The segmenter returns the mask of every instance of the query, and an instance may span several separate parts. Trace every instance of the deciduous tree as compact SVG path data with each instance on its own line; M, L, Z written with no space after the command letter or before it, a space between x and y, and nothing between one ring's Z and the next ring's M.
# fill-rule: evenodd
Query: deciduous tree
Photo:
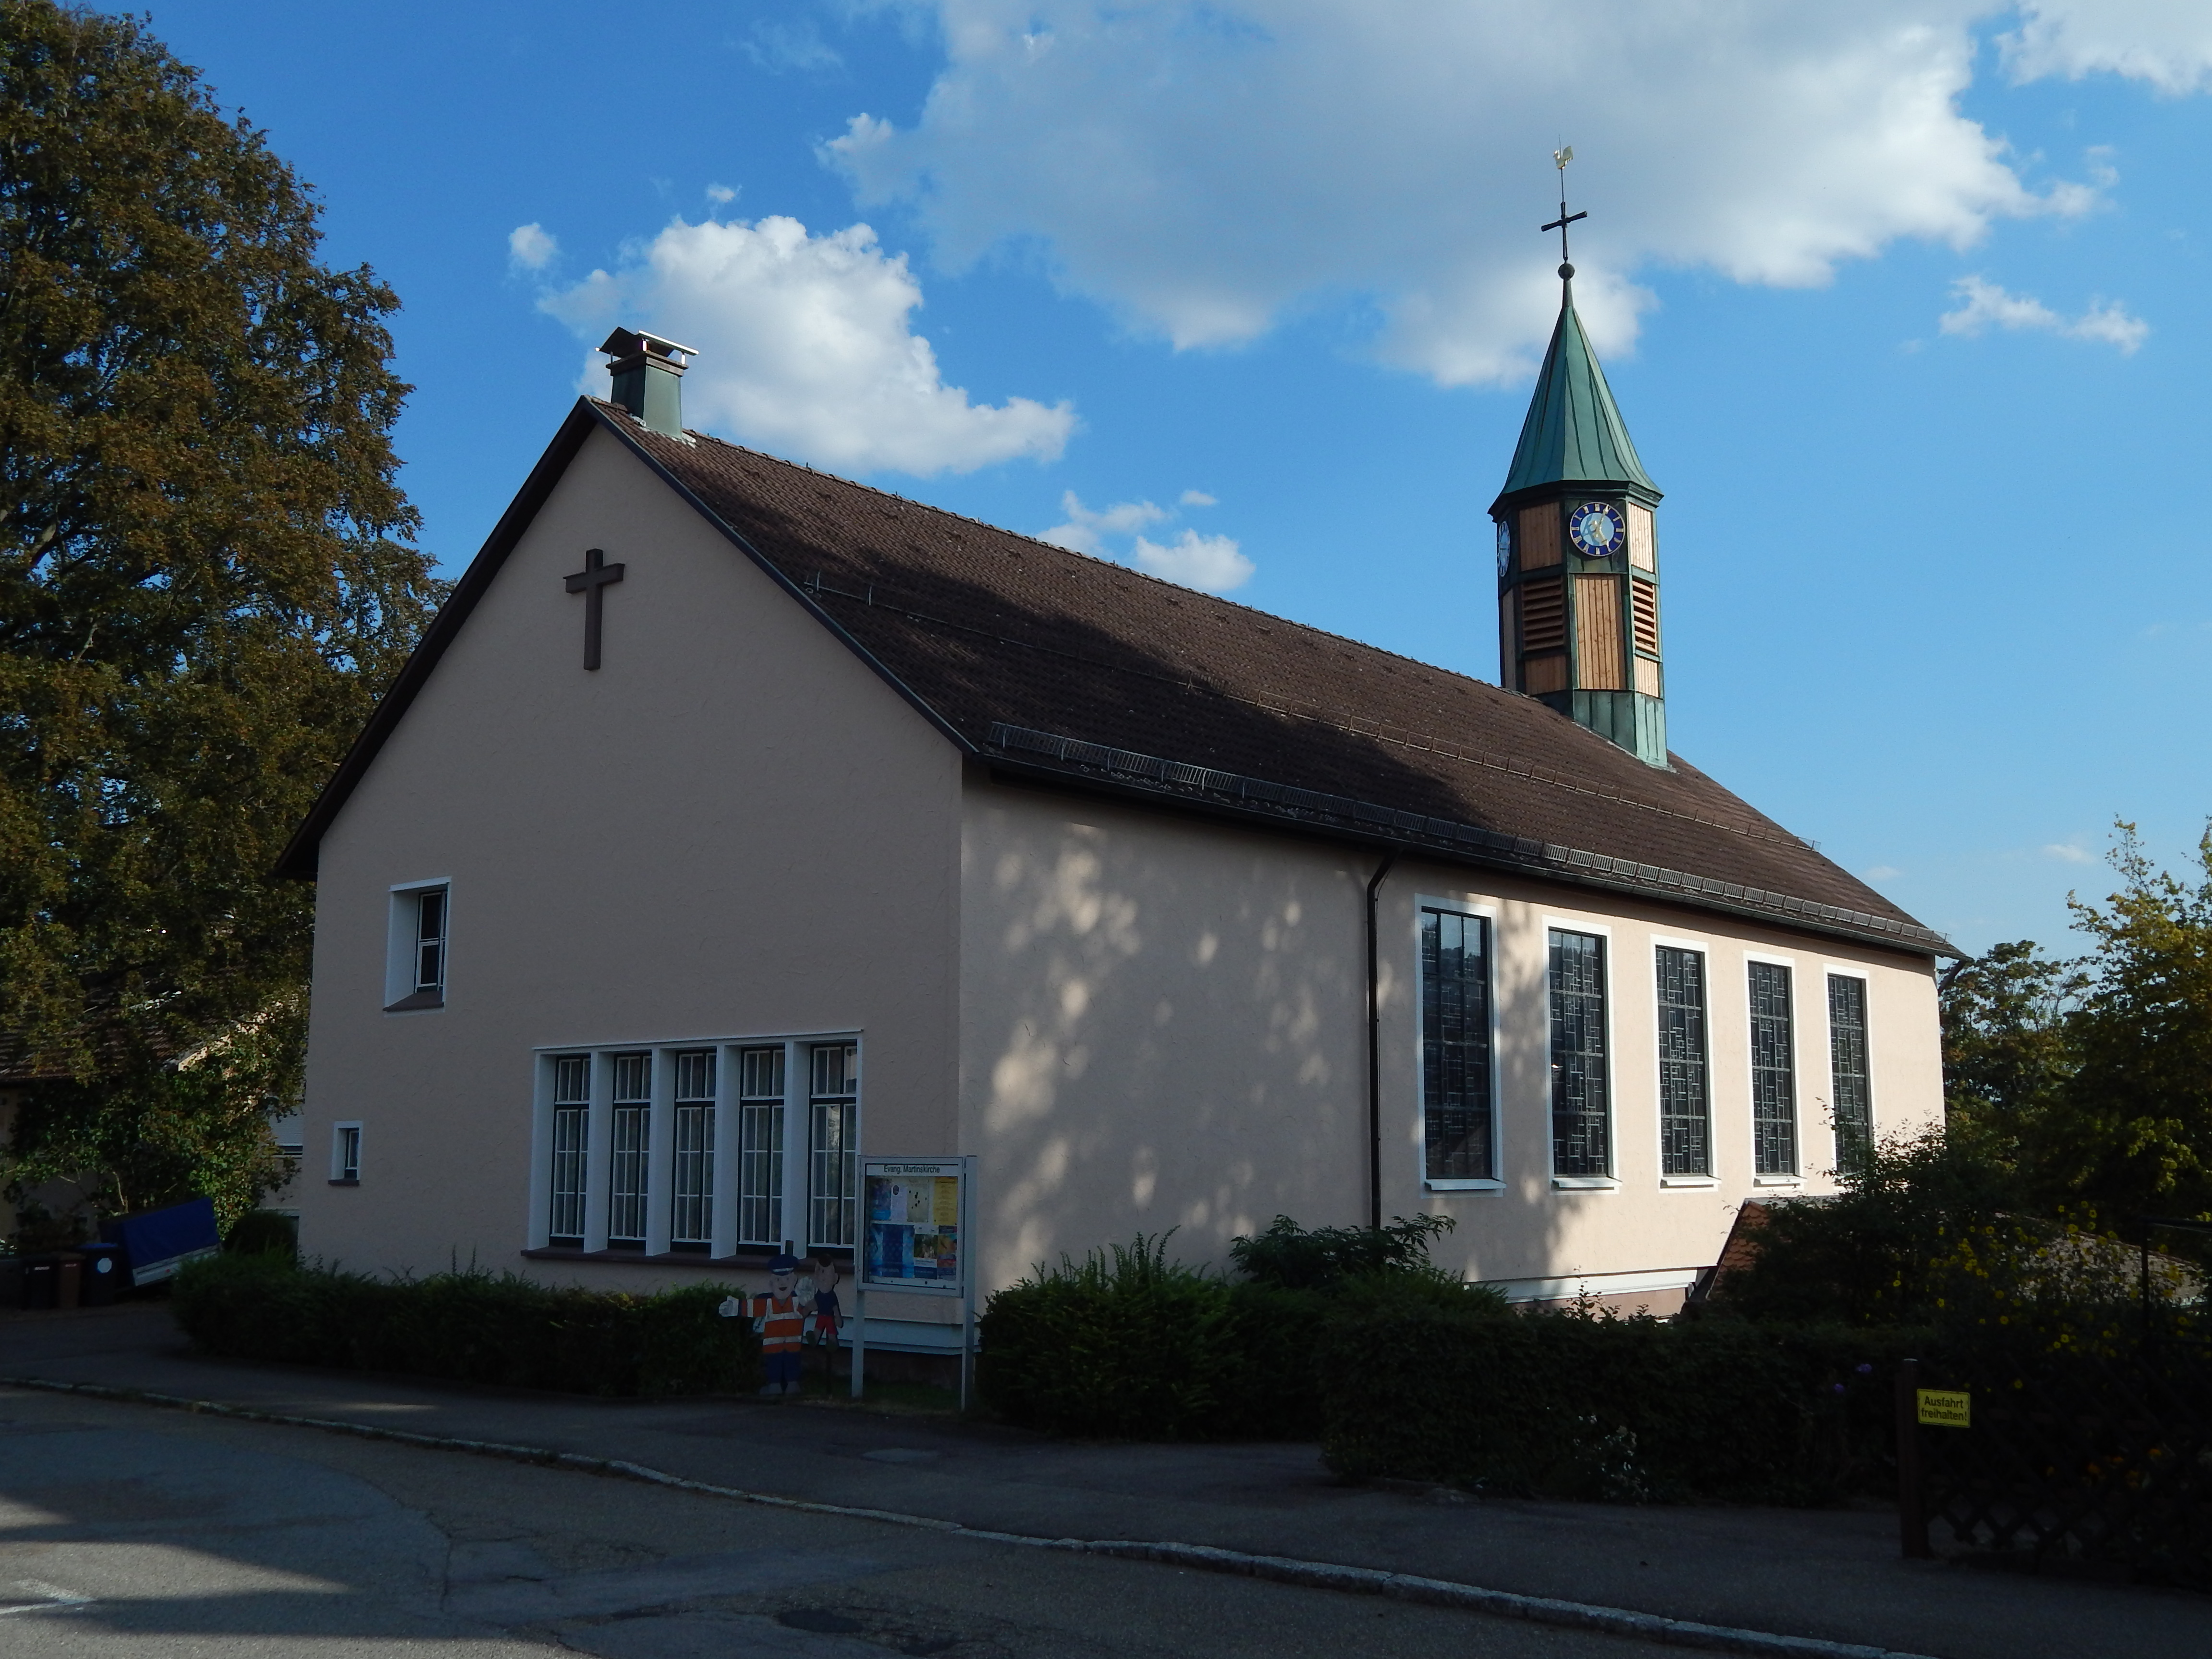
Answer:
M0 0L0 1019L15 1064L66 1077L20 1115L9 1171L17 1184L82 1171L96 1176L110 1205L138 1206L216 1186L227 1210L240 1207L273 1173L262 1101L292 1088L301 1052L312 893L270 876L276 857L441 597L398 484L389 433L407 389L390 369L392 293L367 267L333 270L318 261L319 205L257 130L222 113L204 86L137 21L32 0Z

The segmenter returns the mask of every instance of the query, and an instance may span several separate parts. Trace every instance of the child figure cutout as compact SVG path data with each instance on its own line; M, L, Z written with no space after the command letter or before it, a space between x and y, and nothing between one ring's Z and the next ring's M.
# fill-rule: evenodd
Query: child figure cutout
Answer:
M813 1290L810 1307L808 1340L822 1347L824 1356L825 1376L834 1382L836 1353L842 1318L842 1309L836 1290L842 1273L834 1261L819 1263L810 1282Z
M795 1292L799 1262L788 1254L777 1254L769 1263L770 1291L750 1298L754 1328L761 1336L765 1383L759 1392L765 1396L797 1395L800 1391L800 1347L808 1311Z

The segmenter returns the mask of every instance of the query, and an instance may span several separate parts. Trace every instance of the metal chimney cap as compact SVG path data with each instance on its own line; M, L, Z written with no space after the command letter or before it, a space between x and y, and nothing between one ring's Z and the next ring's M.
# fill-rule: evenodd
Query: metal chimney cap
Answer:
M598 349L605 355L624 356L640 353L653 357L672 358L679 355L687 358L697 356L697 349L652 333L617 327Z

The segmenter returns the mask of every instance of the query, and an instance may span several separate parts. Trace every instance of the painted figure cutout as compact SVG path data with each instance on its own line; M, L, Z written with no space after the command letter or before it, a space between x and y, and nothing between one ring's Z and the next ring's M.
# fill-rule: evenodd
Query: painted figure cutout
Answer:
M769 1261L770 1291L750 1298L754 1328L761 1336L765 1382L760 1392L767 1396L797 1395L800 1391L800 1348L809 1310L795 1293L799 1262L788 1254L779 1254Z

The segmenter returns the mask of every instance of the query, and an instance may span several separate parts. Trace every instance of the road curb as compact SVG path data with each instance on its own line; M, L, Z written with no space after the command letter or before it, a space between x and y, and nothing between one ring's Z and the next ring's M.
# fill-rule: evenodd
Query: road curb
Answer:
M1685 1620L1625 1609L1494 1589L1446 1580L1180 1542L1042 1537L977 1528L937 1517L782 1496L698 1481L632 1462L521 1444L422 1433L380 1425L286 1413L132 1389L34 1377L0 1376L0 1386L78 1395L327 1432L575 1470L760 1505L952 1534L980 1541L1158 1563L1346 1593L1364 1594L1623 1636L1671 1645L1779 1659L1929 1659L1893 1650Z

